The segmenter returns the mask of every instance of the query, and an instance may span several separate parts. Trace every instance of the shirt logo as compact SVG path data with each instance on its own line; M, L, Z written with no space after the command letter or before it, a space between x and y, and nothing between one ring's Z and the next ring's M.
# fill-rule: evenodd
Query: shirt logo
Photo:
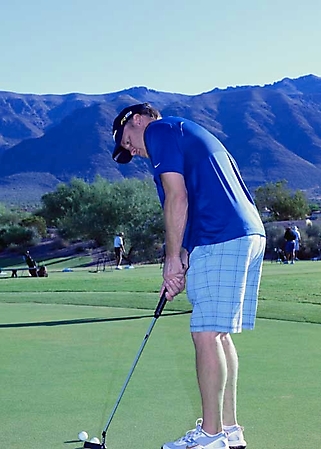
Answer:
M159 163L155 165L154 164L154 169L155 169L161 164Z

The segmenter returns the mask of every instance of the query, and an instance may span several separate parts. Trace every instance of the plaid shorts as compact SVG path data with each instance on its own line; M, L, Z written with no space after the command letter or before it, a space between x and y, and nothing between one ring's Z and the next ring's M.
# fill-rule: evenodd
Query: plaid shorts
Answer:
M266 239L259 235L251 235L216 244L196 247L190 255L190 259L186 286L187 296L193 307L190 326L191 332L198 332L211 331L233 333L238 333L245 329L254 329L257 308L259 287Z

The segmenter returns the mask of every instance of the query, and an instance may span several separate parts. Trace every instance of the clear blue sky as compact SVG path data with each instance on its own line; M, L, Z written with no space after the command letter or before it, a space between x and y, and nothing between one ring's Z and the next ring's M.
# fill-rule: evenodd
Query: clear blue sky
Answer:
M307 0L301 3L290 0L163 0L159 1L153 0L9 0L1 3L0 52L0 90L27 93L62 93L76 92L101 94L121 90L135 86L145 86L155 90L193 94L209 91L216 87L269 84L287 77L294 78L310 73L321 77L321 0Z

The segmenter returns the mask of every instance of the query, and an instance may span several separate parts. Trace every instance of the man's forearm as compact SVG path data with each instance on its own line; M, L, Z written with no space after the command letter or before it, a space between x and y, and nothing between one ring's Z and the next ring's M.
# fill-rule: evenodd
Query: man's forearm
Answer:
M180 257L181 248L185 230L187 218L188 205L187 200L187 196L181 193L177 194L173 193L166 196L164 207L164 214L166 237L165 244L167 257Z
M161 174L161 178L165 194L164 211L164 216L166 236L165 235L166 255L169 258L180 257L181 247L185 231L188 211L188 200L184 177L180 174L175 172Z
M167 289L167 299L171 300L178 294L183 291L185 284L185 269L181 257L181 249L186 226L188 210L188 198L184 178L180 173L172 172L161 174L161 178L165 193L164 212L165 229L166 233L165 240L165 246L166 256L163 271L164 282L161 289Z

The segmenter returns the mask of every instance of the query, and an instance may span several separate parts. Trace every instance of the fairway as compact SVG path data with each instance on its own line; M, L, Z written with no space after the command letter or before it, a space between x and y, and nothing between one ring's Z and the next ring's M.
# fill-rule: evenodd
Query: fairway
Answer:
M100 436L152 318L154 308L158 301L157 291L162 276L158 266L95 274L81 270L70 273L51 272L48 279L0 279L0 310L1 363L0 376L0 416L3 441L10 449L27 448L75 449L83 446L76 440L79 431L86 430L90 436ZM277 314L278 308L287 314L291 310L290 322L277 315L274 319L258 319L255 331L243 333L234 337L240 356L239 402L239 421L245 428L248 449L262 447L263 440L265 449L301 449L308 446L318 447L319 438L315 430L319 426L321 387L319 377L321 356L320 339L320 325L296 321L310 321L310 308L320 309L317 289L321 266L317 262L294 267L265 264L263 276L259 314ZM201 413L194 370L193 348L189 333L189 314L172 314L189 310L190 306L183 295L180 299L166 306L164 313L157 322L110 427L107 437L108 448L160 448L161 444L182 435ZM304 279L307 275L316 280L311 301ZM302 290L298 282L291 291L297 297L291 301L286 293L300 275L302 271ZM273 300L278 290L280 295Z

